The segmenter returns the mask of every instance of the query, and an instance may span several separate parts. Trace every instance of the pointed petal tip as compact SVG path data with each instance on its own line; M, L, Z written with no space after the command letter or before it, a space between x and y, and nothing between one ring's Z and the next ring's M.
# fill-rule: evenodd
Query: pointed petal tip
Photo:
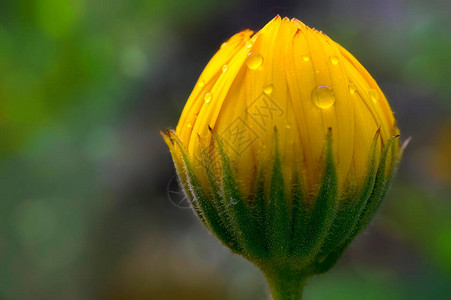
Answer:
M282 18L278 13L272 20L267 23L265 27L266 27L269 25L273 26L274 25L282 23L287 24L294 26L295 26L301 30L305 29L307 26L296 18L290 18L286 16Z
M276 24L282 21L282 19L278 13L277 15L268 22L264 27L264 28L271 24Z

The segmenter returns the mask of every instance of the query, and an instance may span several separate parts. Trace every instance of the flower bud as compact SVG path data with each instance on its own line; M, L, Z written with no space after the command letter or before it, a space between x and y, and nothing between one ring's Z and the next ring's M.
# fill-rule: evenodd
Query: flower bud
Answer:
M387 190L394 168L401 156L398 139L399 133L394 116L384 95L372 77L352 55L322 32L312 29L295 19L291 20L277 16L257 33L247 30L236 34L223 44L204 69L185 106L175 132L170 130L163 135L171 151L179 179L193 208L205 226L233 251L245 257L260 267L267 277L275 297L283 285L289 282L285 277L301 279L327 270L334 264L348 244L369 223Z

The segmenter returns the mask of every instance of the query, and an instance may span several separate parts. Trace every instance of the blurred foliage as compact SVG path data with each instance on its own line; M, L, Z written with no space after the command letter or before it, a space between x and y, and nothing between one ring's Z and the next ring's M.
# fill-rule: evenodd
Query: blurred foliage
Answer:
M445 1L273 1L168 1L17 0L0 2L0 299L130 299L177 299L183 295L184 299L261 299L267 296L264 280L256 269L240 258L232 255L207 234L190 212L172 205L167 196L167 185L173 175L173 167L168 153L159 136L159 129L175 124L190 90L208 59L228 36L246 27L258 29L277 13L299 18L307 24L321 29L356 55L380 84L397 114L403 137L413 136L393 187L375 224L350 248L333 272L312 279L306 290L306 299L449 299L451 295L451 205L449 201L451 177L451 110L450 59L449 4Z

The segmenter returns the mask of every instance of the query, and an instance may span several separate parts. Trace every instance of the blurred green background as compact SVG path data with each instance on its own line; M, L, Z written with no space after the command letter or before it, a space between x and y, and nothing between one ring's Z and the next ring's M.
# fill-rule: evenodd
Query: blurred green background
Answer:
M268 299L268 293L264 279L257 269L240 257L233 255L205 230L190 210L173 204L181 199L173 179L174 171L170 155L159 134L160 129L174 127L192 87L207 61L228 37L244 28L259 29L277 13L298 18L310 26L322 30L354 54L377 80L396 113L403 138L412 137L397 177L383 206L370 228L353 243L333 270L310 280L305 291L305 299L451 299L451 84L451 39L448 1L353 0L343 1L182 1L17 0L0 2L0 299Z

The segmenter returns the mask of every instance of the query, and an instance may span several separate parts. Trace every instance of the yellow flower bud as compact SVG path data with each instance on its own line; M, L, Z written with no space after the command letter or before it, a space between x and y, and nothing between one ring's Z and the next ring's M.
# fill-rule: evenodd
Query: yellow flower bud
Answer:
M205 68L183 110L176 132L192 157L196 159L195 164L199 166L202 150L200 138L206 146L212 142L211 127L224 141L229 155L234 163L241 187L247 194L251 194L257 169L271 162L272 142L275 134L273 128L277 128L280 139L279 143L286 187L292 184L291 175L297 170L302 171L303 181L310 195L314 195L318 189L323 168L322 156L325 145L324 135L331 127L334 139L334 160L336 164L340 192L345 193L351 188L362 185L368 168L368 155L375 132L380 128L380 141L375 155L379 157L382 148L397 131L393 114L384 95L374 80L352 55L322 32L309 28L298 20L276 17L253 36L249 29L239 33L224 43Z
M308 27L296 19L281 18L277 16L257 33L246 30L235 35L223 44L204 69L184 108L175 132L169 132L164 136L170 148L180 180L196 212L207 227L228 247L252 261L265 272L276 297L286 277L302 279L330 268L355 235L367 225L383 197L400 154L397 137L399 133L392 111L384 95L372 77L352 55L322 32Z

